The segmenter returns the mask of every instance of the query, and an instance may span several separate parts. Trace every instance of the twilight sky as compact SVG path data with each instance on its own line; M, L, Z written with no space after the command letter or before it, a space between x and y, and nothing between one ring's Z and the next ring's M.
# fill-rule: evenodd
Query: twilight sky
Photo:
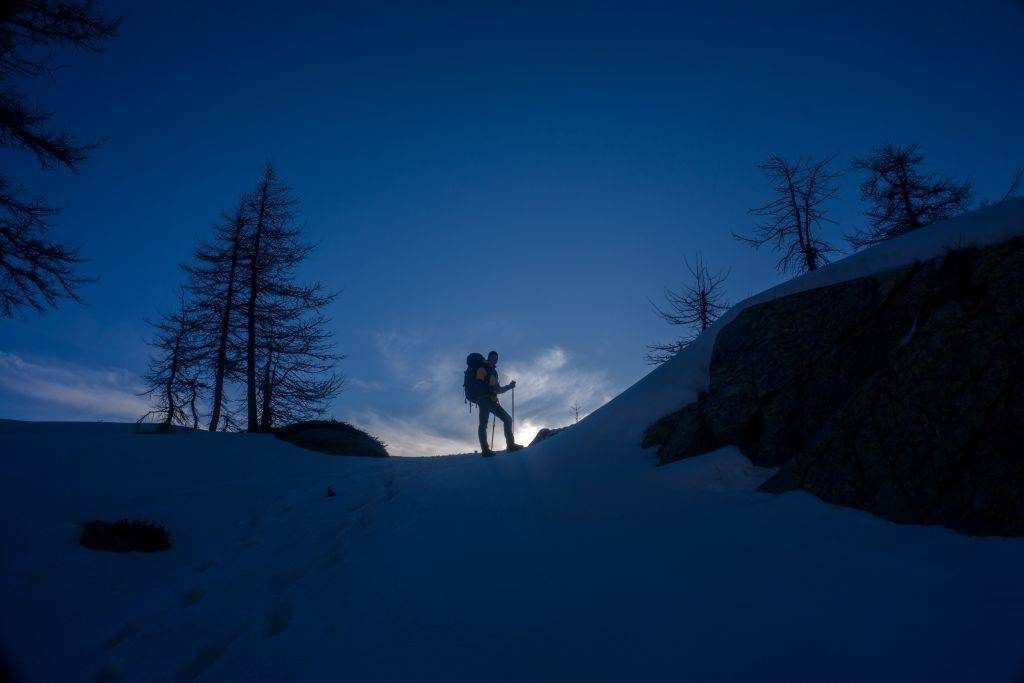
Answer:
M120 34L103 54L59 54L58 82L25 85L82 139L108 138L79 175L38 172L28 155L3 152L9 173L64 208L56 233L80 245L98 282L83 289L86 305L66 304L42 316L0 321L0 417L27 419L132 419L146 409L136 393L147 356L145 320L172 303L181 263L214 220L251 186L266 158L300 195L308 236L321 245L304 273L344 292L331 310L349 384L332 412L380 434L398 454L474 450L475 424L461 399L461 373L466 352L500 350L502 376L520 380L516 406L522 442L540 427L566 424L576 399L589 412L645 374L644 345L673 336L646 303L682 277L682 259L700 249L712 267L732 267L728 292L733 302L780 281L771 252L754 252L731 236L754 225L746 210L769 197L755 165L770 153L836 155L837 169L880 142L921 143L933 169L973 179L980 198L1001 196L1014 168L1024 165L1024 4L1011 0L964 2L557 2L520 3L108 2L98 4L126 17ZM834 215L841 224L826 233L838 242L863 221L855 174L844 177Z

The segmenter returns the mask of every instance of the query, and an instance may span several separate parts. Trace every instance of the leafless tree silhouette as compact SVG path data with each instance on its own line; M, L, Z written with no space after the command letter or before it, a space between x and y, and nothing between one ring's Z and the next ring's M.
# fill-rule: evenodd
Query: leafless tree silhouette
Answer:
M333 369L340 356L333 352L332 336L326 329L327 319L314 310L320 306L311 304L305 315L283 315L266 325L261 336L259 400L260 404L259 431L268 431L275 426L321 417L327 407L327 402L342 390L345 381Z
M1022 182L1024 182L1024 166L1015 170L1007 190L1000 200L1001 201L1005 201L1011 198L1019 196L1021 188Z
M57 0L4 0L0 5L0 147L30 152L43 170L63 168L76 173L96 143L78 143L67 131L51 129L52 113L33 102L12 83L17 79L28 80L44 75L54 78L55 67L49 47L66 46L88 51L99 51L106 40L116 35L120 19L106 19L89 1ZM89 279L75 275L81 259L76 249L49 237L52 219L60 211L39 198L25 198L22 190L8 177L0 176L0 317L10 317L24 308L40 312L64 299L80 300L76 290Z
M1011 176L1010 181L1004 194L996 202L1002 202L1020 195L1021 186L1024 181L1024 167L1015 170ZM979 201L979 207L986 207L991 205L995 202L987 197Z
M191 262L181 265L187 277L179 313L164 318L154 345L157 352L147 375L148 394L153 396L167 429L173 423L198 425L209 395L209 429L268 431L283 423L319 417L343 387L345 381L333 368L344 357L336 353L324 308L336 298L319 283L298 284L295 273L313 247L302 240L302 228L296 223L296 200L268 162L253 192L242 195L235 209L214 226L212 239L199 241Z
M869 174L860 186L862 199L870 204L866 214L870 221L869 227L847 236L847 240L856 248L878 243L902 235L962 213L970 208L974 189L970 182L958 182L944 176L923 173L921 169L925 159L918 145L900 146L886 144L874 149L869 156L852 161L852 169Z
M155 349L155 354L151 356L144 381L146 387L142 394L151 397L155 405L153 410L141 419L156 415L160 420L157 431L170 431L172 424L198 425L198 413L196 406L202 386L198 376L203 351L199 337L201 323L188 303L185 290L180 289L177 309L164 315L159 322L152 323L157 334L148 342ZM190 407L191 415L185 412Z
M752 236L734 235L739 239L757 248L769 243L782 254L777 264L779 271L812 272L828 262L828 255L837 250L818 236L823 223L835 223L828 215L828 203L836 197L837 189L834 182L841 174L829 171L831 157L816 161L804 156L793 163L780 156L774 154L758 166L772 183L776 198L764 205L751 210L750 214L763 218Z
M213 377L209 431L218 430L225 405L225 382L240 379L242 367L242 342L239 331L242 320L240 299L243 262L248 246L246 241L250 218L246 212L249 199L243 196L233 213L225 216L214 228L213 241L201 241L193 254L194 262L182 266L188 277L188 288L203 323L202 330L204 345L209 354L207 364L212 367Z
M679 290L666 289L664 293L665 307L650 302L658 316L673 326L681 326L685 333L674 342L649 345L646 358L649 364L657 365L665 362L687 346L711 325L729 306L724 297L724 288L730 270L710 272L702 255L697 253L694 266L684 259L685 266L690 276L689 282L683 284Z
M245 295L244 306L247 427L248 431L267 431L280 419L305 418L317 414L342 388L343 380L331 370L340 357L334 353L326 327L328 320L319 312L337 296L324 291L320 283L300 285L295 282L295 271L313 247L301 241L301 228L295 224L296 201L287 185L278 179L272 164L267 163L255 190L249 197L247 210L251 223L247 241Z

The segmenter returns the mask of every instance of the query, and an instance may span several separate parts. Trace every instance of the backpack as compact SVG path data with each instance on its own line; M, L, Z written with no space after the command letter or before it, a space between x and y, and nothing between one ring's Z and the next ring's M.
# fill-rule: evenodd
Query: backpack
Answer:
M464 389L466 402L475 403L486 391L486 382L482 382L476 379L476 371L485 364L485 360L482 354L474 352L469 354L466 359L467 367L464 373Z

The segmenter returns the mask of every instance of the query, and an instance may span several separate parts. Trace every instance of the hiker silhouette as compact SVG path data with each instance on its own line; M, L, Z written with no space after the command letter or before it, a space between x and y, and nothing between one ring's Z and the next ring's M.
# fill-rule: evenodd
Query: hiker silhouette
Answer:
M496 351L490 351L486 359L480 353L471 353L467 358L467 367L464 377L464 386L466 398L469 402L478 406L479 410L478 435L482 457L488 457L495 454L487 440L487 425L489 417L493 415L502 421L506 444L506 451L510 452L522 449L521 445L515 443L513 432L513 417L499 404L498 395L513 389L516 385L515 380L504 386L500 384L497 366L499 356Z

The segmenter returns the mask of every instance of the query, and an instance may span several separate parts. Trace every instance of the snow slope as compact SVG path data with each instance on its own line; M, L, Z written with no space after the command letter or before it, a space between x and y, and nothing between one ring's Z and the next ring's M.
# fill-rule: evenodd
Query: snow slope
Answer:
M361 681L681 680L704 681L1018 681L1024 673L1024 540L964 537L944 529L895 525L862 512L827 505L802 492L776 496L752 492L771 471L756 469L733 448L659 468L638 445L644 427L704 387L714 333L743 307L785 294L892 268L941 253L949 245L996 242L1024 232L1024 200L1007 202L873 248L741 303L699 341L575 427L521 453L486 460L471 456L371 459L326 457L261 435L193 433L138 435L127 425L0 422L0 642L24 681L304 681L330 679ZM77 546L78 521L124 517L160 519L173 531L174 549L153 555L94 553Z

